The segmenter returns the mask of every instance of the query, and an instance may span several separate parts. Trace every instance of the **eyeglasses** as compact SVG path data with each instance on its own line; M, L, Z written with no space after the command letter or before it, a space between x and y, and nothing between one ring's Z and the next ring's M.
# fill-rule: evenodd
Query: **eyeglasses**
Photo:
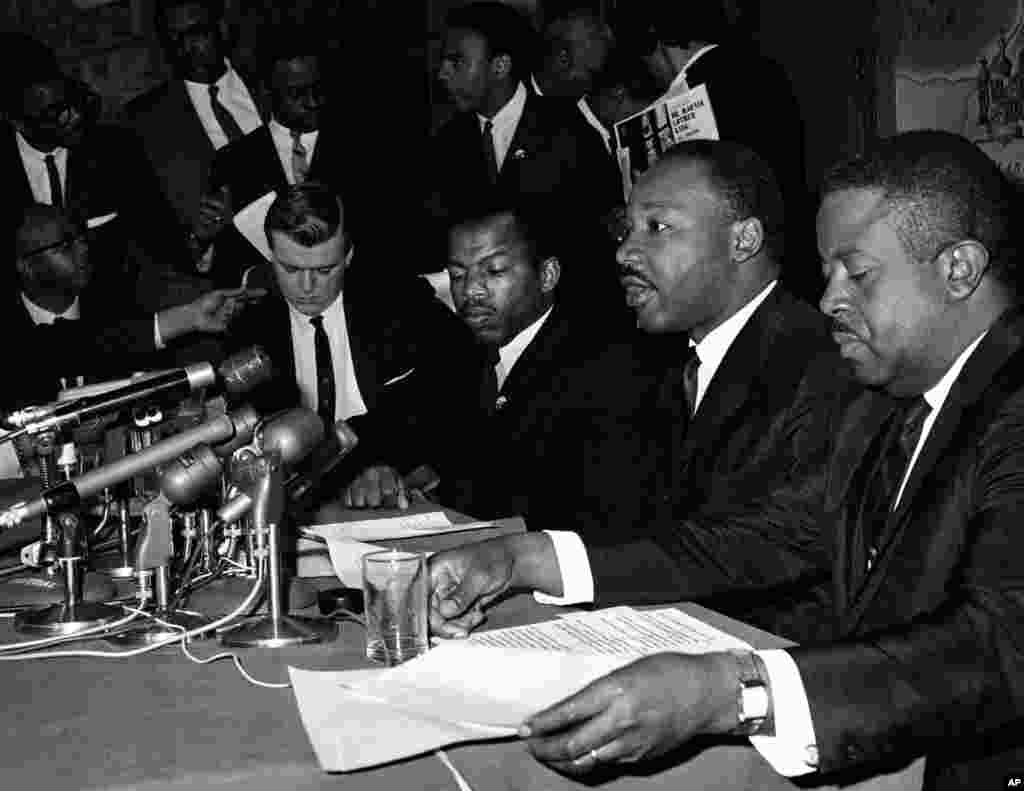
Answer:
M28 258L36 256L49 251L58 251L62 252L67 251L77 245L87 246L93 235L88 229L79 233L66 235L59 240L27 251L22 254L21 258Z

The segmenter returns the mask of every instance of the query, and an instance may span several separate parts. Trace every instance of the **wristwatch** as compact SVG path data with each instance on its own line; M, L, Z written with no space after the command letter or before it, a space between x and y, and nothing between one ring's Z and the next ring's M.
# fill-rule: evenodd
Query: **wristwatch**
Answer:
M763 735L774 733L773 703L770 686L762 660L754 652L733 652L739 672L737 693L738 711L738 721L732 732L740 736Z

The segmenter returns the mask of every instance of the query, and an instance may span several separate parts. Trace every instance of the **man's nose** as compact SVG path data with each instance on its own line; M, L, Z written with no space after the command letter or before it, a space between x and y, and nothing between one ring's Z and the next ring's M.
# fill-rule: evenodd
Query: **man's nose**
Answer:
M304 293L309 294L315 290L316 280L316 276L314 272L307 270L303 270L299 276L299 281L300 287Z

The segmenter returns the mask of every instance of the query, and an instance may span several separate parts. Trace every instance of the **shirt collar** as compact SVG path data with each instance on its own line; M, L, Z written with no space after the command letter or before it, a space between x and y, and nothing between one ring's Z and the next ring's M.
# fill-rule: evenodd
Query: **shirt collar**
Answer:
M521 117L527 96L526 88L520 80L514 94L498 112L490 119L478 114L478 119L482 130L485 123L490 120L495 128L514 127Z
M772 280L762 291L726 320L712 330L698 343L691 343L695 348L700 361L698 372L701 383L708 384L738 335L754 313L776 286L778 280Z
M38 305L30 300L23 291L20 296L23 304L34 324L52 324L58 318L73 320L78 320L80 317L80 301L77 295L70 306L63 312L58 314L50 311Z
M931 408L932 415L936 415L941 409L963 367L988 331L986 330L973 341L963 350L940 380L931 388L924 393L923 397Z
M222 92L231 89L237 88L237 83L240 81L229 59L225 58L224 63L226 70L214 83L203 83L187 80L183 80L186 88L193 92L207 92L212 85L216 85Z
M279 122L275 118L271 118L268 125L273 137L290 141L292 140L292 130ZM312 131L300 133L300 140L304 142L317 138L318 130L312 130Z
M533 322L522 330L499 350L500 363L507 375L539 331L553 310L553 305Z
M531 79L531 86L534 92L539 96L543 96L544 94L537 81L535 75L531 74L530 81Z
M19 150L23 156L28 156L42 160L47 156L51 154L58 158L66 156L67 148L59 146L48 152L44 152L39 150L30 144L23 136L20 131L16 131L16 140Z
M325 324L331 324L339 316L344 315L343 308L343 288L332 303L319 314L323 316ZM290 314L294 322L296 322L312 331L312 325L310 321L315 316L310 316L296 309L291 303L286 300Z

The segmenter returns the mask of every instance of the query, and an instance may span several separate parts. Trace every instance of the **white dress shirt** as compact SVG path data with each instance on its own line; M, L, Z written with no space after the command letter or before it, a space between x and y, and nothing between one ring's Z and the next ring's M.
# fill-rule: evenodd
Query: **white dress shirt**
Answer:
M684 91L698 86L692 86L688 84L686 77L688 69L692 67L696 61L706 53L719 45L716 44L709 44L696 51L689 59L673 80L666 94Z
M600 134L607 150L611 153L611 134L593 112L585 98L587 97L582 97L576 102L577 106L587 123ZM536 80L535 76L531 75L531 80L532 88L538 96L544 96L543 92Z
M249 133L263 124L256 105L242 79L233 69L229 61L225 61L228 70L213 84L219 88L218 99L239 125L244 133ZM186 91L209 139L214 148L219 150L229 142L226 134L213 112L209 89L211 85L184 80Z
M268 124L274 144L289 184L295 184L295 177L292 158L294 142L291 130L279 123L276 119L272 119ZM300 134L300 140L307 153L307 168L312 162L319 132L316 130Z
M340 294L322 314L324 329L328 337L334 369L334 376L336 396L335 409L335 420L345 420L367 412L355 375L342 295ZM318 406L317 375L314 334L315 330L310 321L310 317L298 311L289 304L292 346L294 355L296 380L299 387L303 406L316 411Z
M520 81L514 94L504 106L491 119L478 115L479 127L482 135L485 124L489 119L492 123L492 136L498 168L500 172L507 155L514 135L521 118L527 97L526 87Z
M49 152L42 152L35 148L23 137L21 133L17 131L16 135L17 144L35 203L53 205L49 176L45 161L45 157L52 154L58 171L63 195L67 198L67 168L68 150L63 147L57 147Z
M553 307L547 310L537 319L521 331L506 344L499 349L499 362L495 365L499 392L513 367L527 347L532 341L552 312Z

